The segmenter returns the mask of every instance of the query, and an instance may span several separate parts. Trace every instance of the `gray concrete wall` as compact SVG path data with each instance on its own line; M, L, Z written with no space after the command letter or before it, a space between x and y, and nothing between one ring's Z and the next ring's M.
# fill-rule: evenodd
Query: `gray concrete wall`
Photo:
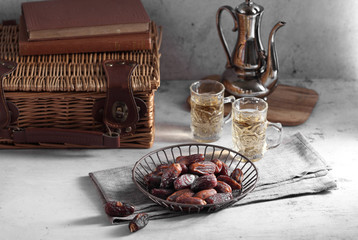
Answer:
M262 24L262 40L266 48L268 34L274 24L280 20L286 21L287 25L279 30L277 34L277 49L279 57L281 78L336 78L357 79L358 67L356 59L358 55L358 50L356 46L358 42L358 1L354 0L339 1L335 0L273 0L269 1L255 0L259 4L265 7L265 12ZM163 27L163 34L161 70L163 80L182 79L198 79L211 74L220 74L224 69L226 59L216 31L215 15L218 8L223 5L236 6L243 1L231 0L222 1L212 0L141 0L152 19ZM20 13L21 0L1 0L0 5L0 19L18 18ZM232 28L232 22L228 15L222 18L227 29ZM227 37L231 45L235 39L236 35L227 30Z

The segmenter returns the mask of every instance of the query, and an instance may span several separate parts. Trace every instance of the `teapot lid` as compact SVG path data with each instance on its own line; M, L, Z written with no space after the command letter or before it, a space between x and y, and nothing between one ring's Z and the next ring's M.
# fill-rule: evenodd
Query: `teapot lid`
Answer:
M245 2L239 5L236 9L240 14L249 15L255 15L260 13L263 12L264 8L261 6L255 3L250 0L246 0Z

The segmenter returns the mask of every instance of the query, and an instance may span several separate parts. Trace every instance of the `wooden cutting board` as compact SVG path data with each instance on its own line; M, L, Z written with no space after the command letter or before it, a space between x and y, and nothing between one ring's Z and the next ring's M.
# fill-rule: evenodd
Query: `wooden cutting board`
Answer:
M268 115L268 120L272 122L279 122L285 126L295 126L299 125L303 123L308 119L312 112L318 100L319 96L317 92L313 90L305 88L283 85L278 85L274 92L268 96L268 100L267 101L269 106Z
M318 100L319 96L317 92L310 89L292 86L282 85L279 84L272 94L269 95L267 101L269 106L268 115L268 120L272 122L280 122L284 126L295 126L299 125L303 123L308 119L312 112ZM213 76L208 76L202 79L208 79L219 80L220 76L216 75L211 75ZM231 111L231 105L226 103L225 108L225 116Z

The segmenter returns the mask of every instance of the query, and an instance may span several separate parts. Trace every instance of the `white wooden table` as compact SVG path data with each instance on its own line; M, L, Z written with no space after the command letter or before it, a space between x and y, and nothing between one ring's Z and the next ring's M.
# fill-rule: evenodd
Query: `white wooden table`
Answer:
M121 237L128 239L345 239L358 239L358 116L358 81L325 79L301 80L289 79L281 83L315 89L321 96L309 120L298 127L284 127L284 135L300 131L307 137L313 146L333 168L333 174L337 180L338 189L327 193L303 196L247 205L210 214L182 216L170 219L151 221L146 228L136 233L130 233L126 225L110 225L102 207L100 198L88 176L89 172L133 164L144 154L154 149L174 144L191 142L189 131L190 116L185 100L189 93L188 88L192 81L163 81L155 99L156 115L156 139L152 149L86 150L0 150L0 239L9 240L54 239L117 239ZM224 137L214 144L231 146L230 126L226 125L224 131Z

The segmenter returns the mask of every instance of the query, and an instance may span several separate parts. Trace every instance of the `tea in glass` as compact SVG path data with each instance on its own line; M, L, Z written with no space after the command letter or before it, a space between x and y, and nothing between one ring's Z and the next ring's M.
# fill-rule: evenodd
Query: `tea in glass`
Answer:
M192 84L190 88L191 92L191 131L194 139L200 142L213 142L219 140L223 129L224 123L229 117L224 118L224 103L234 101L234 97L232 96L225 98L224 93L225 88L222 83L212 80L202 80Z
M232 118L232 134L234 149L252 161L256 161L262 158L267 149L277 147L281 141L282 125L278 123L272 123L267 121L267 114L268 104L262 99L251 97L245 97L237 100L233 103ZM273 145L268 146L266 139L266 131L268 127L272 127L276 129L279 134L276 143Z

